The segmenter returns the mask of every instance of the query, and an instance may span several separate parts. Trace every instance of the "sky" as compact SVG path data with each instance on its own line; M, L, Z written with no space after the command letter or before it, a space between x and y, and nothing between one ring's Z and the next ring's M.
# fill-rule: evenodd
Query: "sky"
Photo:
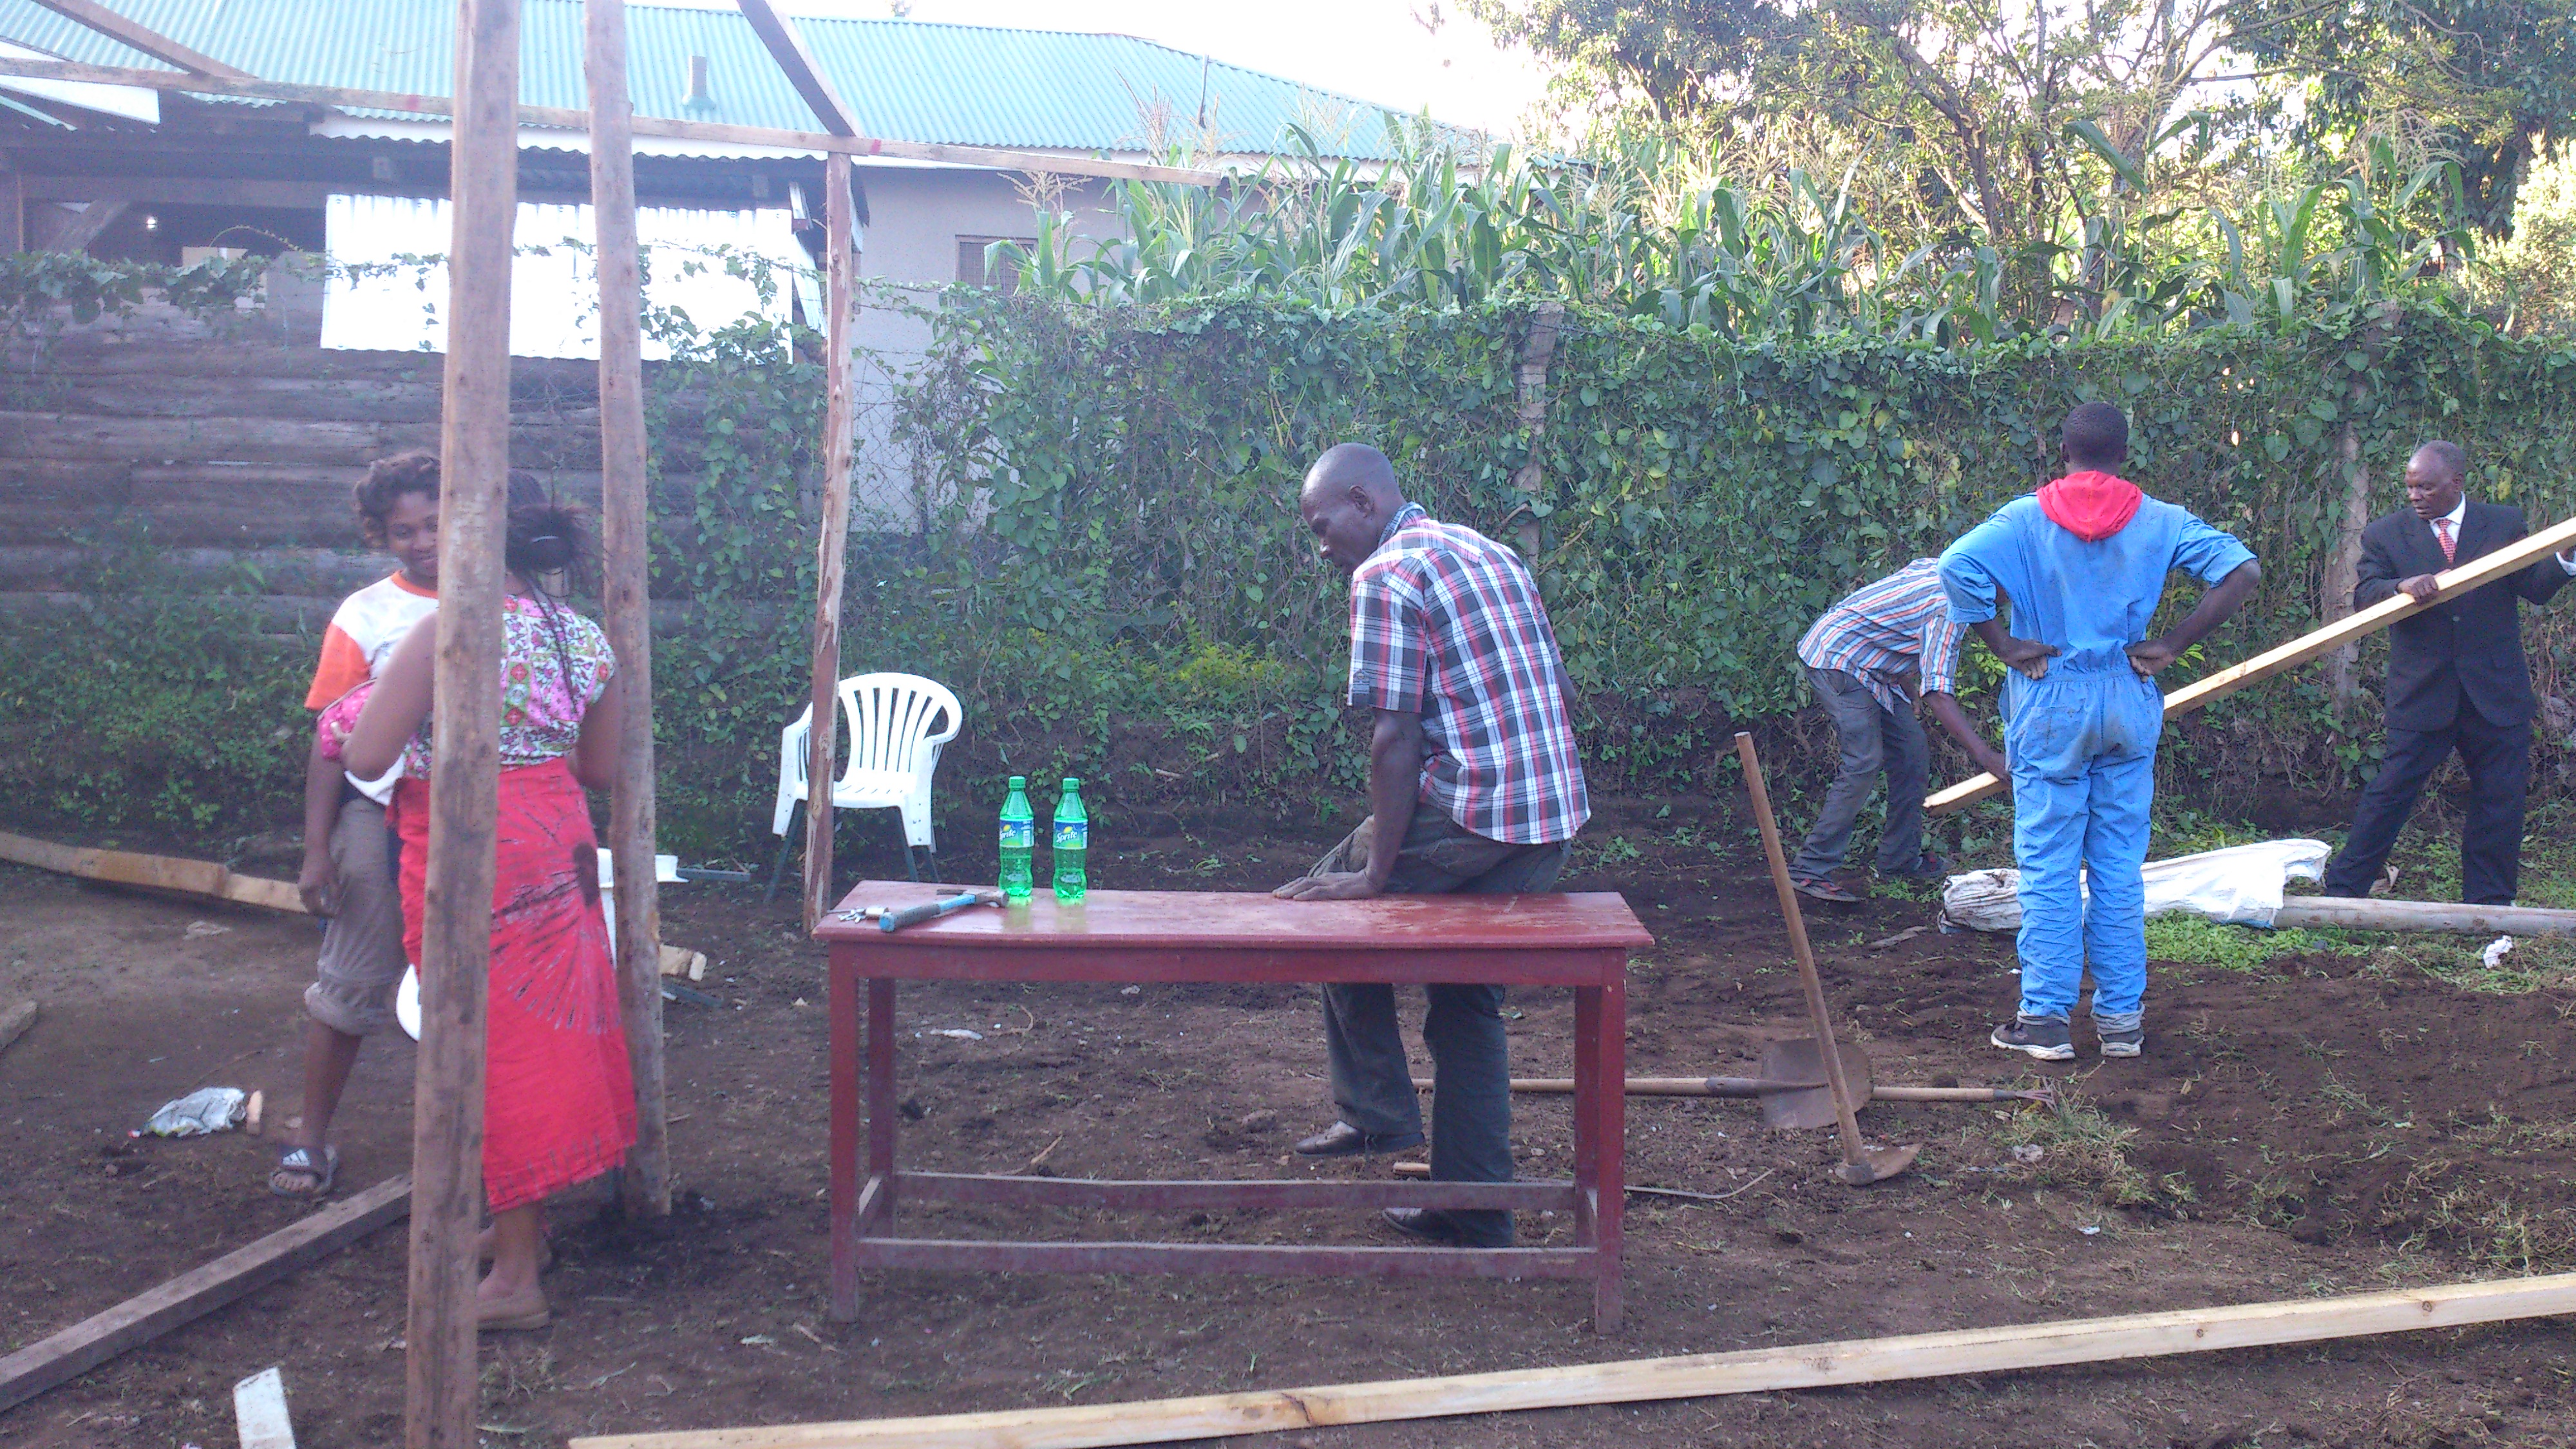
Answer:
M1544 92L1545 74L1525 51L1502 51L1483 27L1442 4L1436 32L1416 17L1434 12L1434 0L1298 0L1292 4L1248 4L1238 0L909 0L909 18L921 21L1117 33L1140 37L1410 112L1427 107L1441 121L1515 135L1522 112ZM882 19L892 14L892 0L781 0L780 8L792 13Z

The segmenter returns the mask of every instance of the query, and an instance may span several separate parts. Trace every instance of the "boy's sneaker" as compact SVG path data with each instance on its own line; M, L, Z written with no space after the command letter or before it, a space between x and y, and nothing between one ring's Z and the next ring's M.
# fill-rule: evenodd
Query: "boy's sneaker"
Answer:
M2013 1022L1995 1028L1990 1037L1991 1044L2000 1048L2019 1051L2042 1061L2070 1061L2076 1057L2068 1025L2064 1020L2037 1020L2017 1016Z
M1863 898L1829 877L1793 875L1791 884L1799 894L1821 901L1837 903L1857 903Z
M2143 1047L2143 1027L2134 1027L2124 1031L2099 1033L2100 1053L2105 1058L2136 1058L2141 1056Z

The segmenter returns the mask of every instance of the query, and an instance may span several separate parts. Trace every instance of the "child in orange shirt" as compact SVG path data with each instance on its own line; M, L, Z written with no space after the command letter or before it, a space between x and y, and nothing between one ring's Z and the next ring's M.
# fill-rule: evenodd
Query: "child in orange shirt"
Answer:
M400 770L378 780L357 780L323 752L318 735L307 761L304 822L305 859L296 885L308 909L327 919L315 984L308 988L303 1110L301 1125L287 1134L268 1186L278 1196L313 1200L331 1192L339 1156L327 1133L363 1038L393 1025L393 1000L406 967L400 899L386 809ZM435 610L438 569L439 462L427 451L413 451L373 462L354 490L359 527L368 545L390 552L400 568L344 600L325 631L319 664L305 706L318 711L373 678L414 624Z

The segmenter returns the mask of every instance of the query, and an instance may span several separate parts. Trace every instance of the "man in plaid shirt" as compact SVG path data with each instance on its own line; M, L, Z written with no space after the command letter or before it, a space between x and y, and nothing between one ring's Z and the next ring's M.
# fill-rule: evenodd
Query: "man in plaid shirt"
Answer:
M1343 444L1324 453L1306 477L1299 508L1326 561L1350 575L1352 631L1349 702L1375 711L1368 783L1372 816L1303 876L1274 892L1292 900L1354 899L1390 892L1508 894L1551 890L1590 808L1570 718L1570 689L1537 586L1518 554L1464 527L1440 523L1402 497L1387 457L1367 445ZM1511 1181L1509 1071L1500 986L1431 984L1423 1033L1434 1060L1431 1178L1449 1181ZM1330 1080L1340 1120L1296 1147L1310 1157L1401 1150L1423 1142L1420 1109L1397 1026L1392 986L1363 983L1324 987ZM1384 1217L1405 1233L1447 1245L1509 1246L1513 1233L1507 1212L1389 1208Z

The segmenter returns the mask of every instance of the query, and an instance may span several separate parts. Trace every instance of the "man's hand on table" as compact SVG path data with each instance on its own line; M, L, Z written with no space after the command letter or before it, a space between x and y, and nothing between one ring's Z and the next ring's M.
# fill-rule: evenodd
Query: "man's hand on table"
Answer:
M1383 887L1371 881L1368 871L1345 873L1330 873L1299 878L1274 889L1273 895L1281 899L1314 901L1368 899L1383 894Z

